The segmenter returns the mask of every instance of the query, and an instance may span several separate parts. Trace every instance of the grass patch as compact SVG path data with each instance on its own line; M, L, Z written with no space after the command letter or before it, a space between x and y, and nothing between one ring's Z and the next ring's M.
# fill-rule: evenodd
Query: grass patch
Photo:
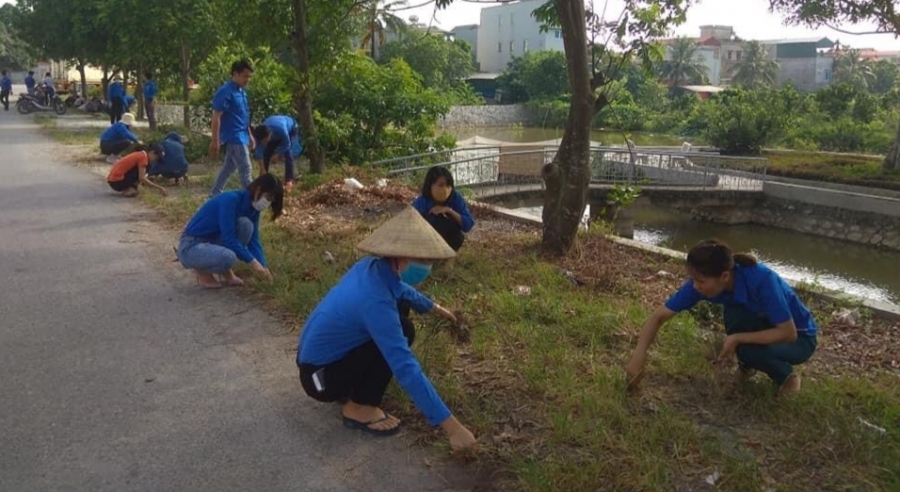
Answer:
M897 490L900 485L900 398L892 359L900 361L895 326L841 327L829 319L830 305L816 309L823 333L816 359L802 369L805 390L796 400L776 401L771 383L760 375L731 396L719 387L722 376L704 358L710 344L721 334L716 310L703 307L675 318L662 332L649 360L643 394L626 398L622 370L646 314L681 282L656 273L681 271L677 263L610 243L595 233L585 233L571 256L555 261L538 255L538 232L476 210L479 222L454 265L438 265L422 289L443 304L463 309L472 328L472 343L459 346L435 316L417 317L416 351L424 367L455 414L476 432L484 449L480 458L505 471L493 486L497 490L549 491L794 490ZM265 219L261 233L276 280L250 284L300 323L359 256L354 245L390 214L407 203L416 191L398 186L363 192L348 192L324 178L304 177L288 201L289 216L274 224ZM175 189L166 198L150 191L140 197L174 227L181 228L203 201L208 187L192 179L191 186ZM426 428L419 414L397 387L392 385L385 406L402 417L418 438L446 450L442 434ZM329 177L352 175L370 184L378 172L344 168ZM848 352L865 343L863 338L872 339L864 354ZM520 295L517 286L530 286L530 295ZM711 487L705 479L715 473L719 477ZM561 271L573 271L578 284ZM330 252L334 262L323 259Z
M882 159L877 157L854 156L825 154L812 152L795 152L787 153L776 152L763 154L769 159L768 174L792 178L813 180L896 190L900 190L900 171L886 172L882 170Z

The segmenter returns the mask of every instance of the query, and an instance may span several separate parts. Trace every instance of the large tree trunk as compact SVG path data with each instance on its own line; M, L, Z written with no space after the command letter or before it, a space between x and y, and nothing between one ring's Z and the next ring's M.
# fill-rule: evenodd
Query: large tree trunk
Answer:
M307 38L308 34L306 0L291 0L294 27L293 46L296 56L296 69L300 80L294 96L295 107L299 118L305 151L306 155L310 162L310 172L316 174L324 172L324 154L318 142L313 114L310 86L309 54Z
M883 171L893 171L900 170L900 125L898 128L895 138L895 140L885 158L883 162Z
M86 78L85 65L83 61L79 60L77 69L78 69L80 77L82 97L87 101L87 93Z
M545 253L562 254L568 251L575 240L587 201L590 179L589 155L590 149L590 126L594 108L594 98L591 90L585 20L584 0L555 0L563 35L571 97L569 112L562 140L554 160L543 168L542 173L546 186L543 211L543 231L542 246Z
M190 113L191 109L189 104L190 98L190 81L191 57L189 48L183 39L180 44L180 51L179 55L180 61L180 71L182 87L183 105L183 126L190 131L191 127Z
M138 104L137 118L141 120L145 119L145 103L143 95L143 81L144 65L142 61L138 65L137 76L137 80L135 92L135 98Z

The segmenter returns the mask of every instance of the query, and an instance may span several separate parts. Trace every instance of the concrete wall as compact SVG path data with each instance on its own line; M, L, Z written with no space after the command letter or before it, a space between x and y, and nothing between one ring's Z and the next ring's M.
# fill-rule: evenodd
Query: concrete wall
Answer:
M900 200L900 190L893 190L851 185L838 183L833 183L818 181L814 181L778 176L774 176L770 174L766 178L767 183L782 183L809 187L854 193L881 197L892 198Z
M768 197L805 204L829 207L839 204L841 209L858 212L881 215L889 217L900 218L900 199L889 197L845 191L770 181L764 184L764 194Z
M552 29L546 33L540 32L540 23L531 16L532 12L543 4L544 0L523 0L518 2L483 8L481 12L477 46L477 59L481 71L491 73L502 72L514 56L522 56L525 51L546 50L564 51L563 42L560 29Z
M537 115L524 105L481 105L477 106L454 106L439 124L446 127L457 126L501 126L519 124L528 126L536 123Z
M829 84L831 79L831 72L833 65L833 59L829 57L820 56L805 58L785 58L776 60L779 64L778 85L784 85L791 83L799 90L809 92L825 86Z
M160 125L183 125L183 106L179 105L167 105L161 104L157 106L157 120ZM211 125L210 113L208 108L203 108L191 107L191 129L199 132L208 133Z

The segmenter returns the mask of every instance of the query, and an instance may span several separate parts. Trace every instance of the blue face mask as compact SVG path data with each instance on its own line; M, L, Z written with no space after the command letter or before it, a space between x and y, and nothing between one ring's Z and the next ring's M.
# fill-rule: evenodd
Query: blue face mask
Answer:
M421 283L429 276L432 268L431 265L419 263L411 261L404 270L400 271L400 277L403 282L413 286Z

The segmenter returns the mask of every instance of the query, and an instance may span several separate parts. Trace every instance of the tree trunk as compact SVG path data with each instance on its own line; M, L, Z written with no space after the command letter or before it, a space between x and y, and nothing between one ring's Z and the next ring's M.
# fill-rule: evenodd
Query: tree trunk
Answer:
M543 222L542 246L544 251L551 254L565 254L574 243L586 204L590 179L589 153L590 149L590 126L594 108L594 98L591 90L587 47L584 0L555 0L563 35L571 97L569 112L560 146L552 162L541 169L546 186L542 218Z
M82 96L87 102L87 91L86 80L85 65L83 61L79 61L78 69L80 77Z
M138 104L138 119L142 120L145 119L145 103L143 95L143 81L144 65L142 61L138 65L137 78L137 82L135 92L135 98Z
M108 94L108 88L110 81L110 73L108 68L104 68L103 73L103 77L101 81L102 93L101 97L103 100L107 100ZM108 102L112 103L109 100Z
M900 170L900 125L898 128L895 138L895 140L885 158L883 162L883 171L895 171Z
M310 87L309 53L307 39L307 0L291 0L294 27L293 36L293 46L296 56L296 69L300 82L297 86L294 98L296 110L299 118L305 151L306 155L310 162L310 172L314 174L322 173L324 169L324 154L319 144L314 120Z
M189 47L183 39L180 44L180 71L182 87L183 105L183 124L186 129L191 130L190 110L191 110L189 102L190 98L190 78L191 60Z

